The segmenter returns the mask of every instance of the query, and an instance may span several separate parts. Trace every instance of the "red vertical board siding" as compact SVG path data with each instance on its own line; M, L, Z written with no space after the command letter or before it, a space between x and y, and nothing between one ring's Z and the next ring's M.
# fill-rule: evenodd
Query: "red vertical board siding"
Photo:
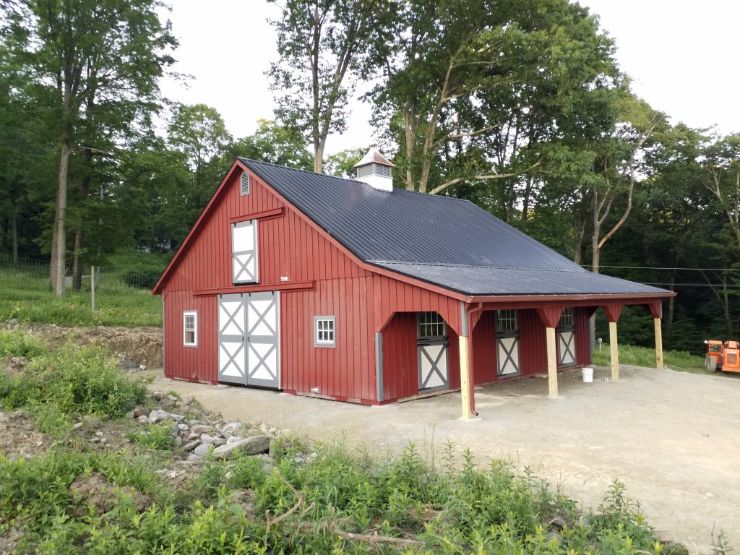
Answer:
M525 310L519 310L517 315L519 328L519 351L520 373L522 377L547 371L547 355L545 327L534 309L527 309Z
M472 338L472 345L474 372L474 383L477 385L492 382L497 380L497 370L495 320L494 312L490 311L484 311L473 331Z
M586 308L578 308L574 310L575 330L576 354L576 365L587 366L591 364L591 355L589 325L589 310Z
M216 299L212 297L193 297L190 291L167 291L165 297L165 321L164 325L165 333L164 339L165 357L165 374L170 377L194 381L211 382L217 381L217 365L216 361L217 354L216 335L210 332L217 326L216 319ZM198 314L198 347L184 347L183 342L183 311L195 310Z
M418 369L416 341L417 337L415 313L397 313L383 331L383 399L388 401L410 396L418 393Z

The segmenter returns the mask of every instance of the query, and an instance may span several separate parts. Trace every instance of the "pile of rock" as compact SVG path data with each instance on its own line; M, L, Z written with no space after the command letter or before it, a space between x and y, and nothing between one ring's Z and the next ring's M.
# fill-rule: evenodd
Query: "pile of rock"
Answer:
M190 401L183 401L172 395L155 392L152 396L159 402L160 408L151 409L146 407L138 407L132 411L131 416L141 424L154 424L164 422L172 422L172 431L175 445L188 455L188 460L199 460L212 451L215 457L223 459L228 458L238 453L251 456L269 452L271 442L277 435L277 430L262 424L258 426L250 426L237 421L225 423L220 417L205 412L192 410Z

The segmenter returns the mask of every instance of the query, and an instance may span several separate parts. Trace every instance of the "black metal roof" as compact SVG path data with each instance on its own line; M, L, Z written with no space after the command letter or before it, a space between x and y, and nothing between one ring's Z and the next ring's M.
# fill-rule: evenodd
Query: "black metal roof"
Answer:
M362 182L293 169L248 159L240 158L242 162L312 220L362 260L377 266L469 295L596 294L648 294L665 295L668 291L620 279L592 273L466 200L395 189L391 192L379 191Z

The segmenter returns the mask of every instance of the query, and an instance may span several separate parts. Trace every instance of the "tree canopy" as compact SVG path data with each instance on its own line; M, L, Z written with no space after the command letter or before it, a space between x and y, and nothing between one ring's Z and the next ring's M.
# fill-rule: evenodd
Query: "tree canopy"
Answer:
M740 134L719 135L712 129L694 129L674 121L634 94L629 77L615 60L615 44L588 9L567 0L277 0L280 17L274 23L276 54L269 71L276 102L274 120L259 120L248 136L234 137L216 108L202 104L184 105L163 97L158 86L177 55L177 42L159 0L46 1L20 0L0 4L0 252L10 259L50 257L52 285L59 294L66 274L77 287L84 264L101 264L112 251L123 248L170 254L179 246L236 156L346 177L373 142L394 162L395 187L468 199L590 269L669 288L680 294L665 307L666 346L698 351L704 335L731 336L740 330ZM340 152L326 152L327 137L346 129L348 110L361 101L371 106L375 135L360 145L344 144ZM627 312L626 341L647 343L649 328L630 324Z

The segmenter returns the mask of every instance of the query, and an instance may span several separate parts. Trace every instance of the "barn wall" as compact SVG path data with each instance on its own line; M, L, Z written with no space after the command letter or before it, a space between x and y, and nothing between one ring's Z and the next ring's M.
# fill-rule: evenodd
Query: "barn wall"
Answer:
M231 262L231 219L276 209L283 208L285 213L281 217L259 220L258 229L259 285L281 284L281 276L287 276L290 282L338 278L366 275L364 271L337 247L323 237L301 217L291 210L256 176L252 174L251 195L240 196L239 172L235 172L231 182L227 183L222 195L193 239L175 271L165 285L168 290L190 290L232 287Z
M575 323L576 359L577 365L586 366L591 365L591 351L590 347L589 318L590 311L586 308L579 308L574 310Z
M170 377L199 381L217 381L217 296L193 296L193 290L233 288L231 270L231 220L283 207L283 215L258 221L259 263L259 286L274 285L277 290L286 284L280 277L288 276L288 283L315 282L313 291L281 291L281 369L283 388L307 394L314 387L319 387L322 394L359 401L375 399L374 350L370 349L370 325L364 316L367 305L368 273L280 200L260 179L252 174L251 195L239 195L239 171L235 173L222 194L164 286L165 312L165 374ZM333 349L313 347L313 315L334 314L337 318L337 347ZM182 311L199 309L199 347L193 348L182 345Z
M484 311L473 331L472 337L473 351L474 381L476 385L492 382L497 380L497 360L495 326L495 314L491 311Z
M373 402L376 397L375 363L374 356L374 331L365 316L365 308L368 304L368 286L366 278L347 278L317 281L315 290L309 291L281 292L281 320L282 388L288 392L320 395L342 400L358 402ZM315 315L334 315L336 347L314 347L313 342L313 319ZM318 392L311 391L318 387Z
M395 314L383 331L383 398L385 402L412 396L419 393L417 338L417 312L405 312ZM450 389L456 389L460 387L459 355L459 337L448 324L448 376Z
M388 401L410 396L418 393L418 378L416 313L397 313L383 331L383 399Z
M547 371L547 360L545 326L540 319L535 310L532 309L518 310L519 338L520 375L522 377Z
M217 326L217 312L216 299L212 297L194 297L190 291L166 291L164 295L165 308L164 323L165 375L169 377L193 381L216 383L217 379L217 340L215 330ZM198 314L198 347L184 347L183 342L183 311L197 310Z

